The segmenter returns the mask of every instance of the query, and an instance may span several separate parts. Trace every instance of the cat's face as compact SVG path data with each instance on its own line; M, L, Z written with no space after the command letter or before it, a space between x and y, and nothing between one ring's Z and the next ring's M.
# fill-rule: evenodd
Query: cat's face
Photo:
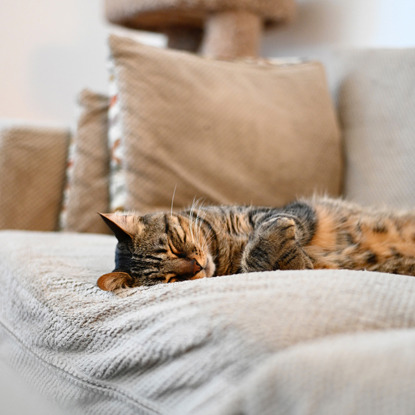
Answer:
M192 220L187 216L157 213L143 216L113 214L101 215L104 220L114 233L118 240L115 258L116 265L114 271L99 278L98 285L101 289L111 291L119 287L145 285L149 285L209 277L213 276L215 272L215 265L205 237Z

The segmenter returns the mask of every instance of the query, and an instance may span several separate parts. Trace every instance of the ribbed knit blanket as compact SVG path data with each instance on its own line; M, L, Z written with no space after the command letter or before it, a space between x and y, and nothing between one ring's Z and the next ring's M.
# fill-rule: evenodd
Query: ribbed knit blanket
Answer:
M115 239L109 236L11 231L1 231L0 239L0 348L8 363L42 394L54 400L71 414L337 414L415 414L415 278L365 272L337 271L283 271L256 273L121 290L114 293L101 291L96 285L98 276L112 270Z

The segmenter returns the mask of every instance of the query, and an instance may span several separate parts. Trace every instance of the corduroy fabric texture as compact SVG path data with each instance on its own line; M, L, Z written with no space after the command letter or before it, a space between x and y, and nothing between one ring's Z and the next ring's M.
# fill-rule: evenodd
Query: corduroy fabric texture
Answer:
M170 209L172 196L175 190L174 206L178 208L189 206L195 198L201 198L206 203L227 204L283 205L296 197L311 195L314 191L338 195L342 178L341 144L333 106L328 92L323 67L317 62L280 65L252 62L233 62L204 59L190 54L144 46L131 39L111 35L110 39L121 110L120 118L125 158L123 164L126 186L125 208L145 212L157 209Z
M86 89L78 95L78 102L80 109L76 132L73 138L74 151L70 161L72 165L71 172L68 178L67 193L67 200L64 207L63 218L63 231L103 233L108 233L108 228L98 216L96 212L109 212L109 168L110 152L108 148L108 119L109 97Z
M345 147L346 162L344 192L346 197L359 203L368 205L383 204L398 208L415 208L415 202L415 119L414 115L415 111L415 49L397 49L393 50L374 50L340 51L333 55L333 68L340 80L338 88L338 105Z
M321 270L315 271L281 271L248 274L121 290L115 293L100 291L96 285L96 278L113 266L114 238L103 235L60 234L12 231L2 231L0 235L0 344L3 358L22 373L28 382L75 414L264 414L320 413L325 414L412 414L415 409L415 397L413 393L415 330L415 278L365 272Z
M207 15L221 11L236 10L242 10L253 13L258 15L268 22L286 20L291 19L295 13L296 6L294 0L258 0L254 1L250 0L105 0L106 17L109 21L118 24L126 24L131 27L157 29L172 24L177 26L184 25L203 27L203 20Z
M19 229L53 231L57 230L64 186L67 151L70 135L69 131L59 128L47 128L31 126L18 126L0 129L0 229Z

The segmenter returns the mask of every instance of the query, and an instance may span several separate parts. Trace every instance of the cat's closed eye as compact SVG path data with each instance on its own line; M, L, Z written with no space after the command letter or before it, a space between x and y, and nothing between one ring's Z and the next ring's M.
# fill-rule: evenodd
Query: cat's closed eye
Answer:
M169 244L170 252L174 255L179 258L186 258L187 256L182 250L174 246L173 243L169 242Z
M105 287L121 287L131 283L131 286L148 285L209 277L213 276L216 266L208 249L208 245L204 235L193 221L189 217L177 215L155 214L142 217L131 215L123 215L109 214L102 217L113 231L118 240L115 259L116 267L110 277L107 277L109 282ZM127 275L131 276L131 279L123 278Z

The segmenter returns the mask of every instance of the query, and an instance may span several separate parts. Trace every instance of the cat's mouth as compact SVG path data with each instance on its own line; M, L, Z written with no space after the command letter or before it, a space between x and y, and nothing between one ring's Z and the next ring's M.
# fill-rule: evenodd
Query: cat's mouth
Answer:
M209 278L214 276L216 267L212 257L210 256L212 255L207 255L206 259L206 263L204 269L205 273L205 277Z
M190 260L186 266L191 268L191 272L178 274L170 274L166 275L165 280L166 283L176 282L188 280L192 280L213 277L215 269L215 265L212 258L209 255L206 259L204 266L200 265L196 260Z

